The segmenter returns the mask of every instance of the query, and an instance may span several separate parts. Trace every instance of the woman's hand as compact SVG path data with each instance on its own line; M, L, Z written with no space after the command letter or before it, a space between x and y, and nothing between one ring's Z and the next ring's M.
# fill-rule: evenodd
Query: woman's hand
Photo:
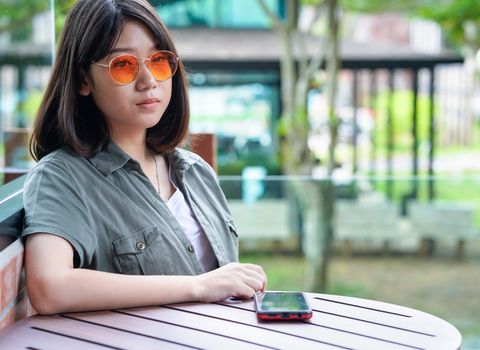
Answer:
M242 299L248 299L252 297L256 291L265 291L267 283L267 278L263 270L260 266L252 264L231 263L211 271L197 276L198 299L203 302L209 302L220 301L230 297L234 297Z

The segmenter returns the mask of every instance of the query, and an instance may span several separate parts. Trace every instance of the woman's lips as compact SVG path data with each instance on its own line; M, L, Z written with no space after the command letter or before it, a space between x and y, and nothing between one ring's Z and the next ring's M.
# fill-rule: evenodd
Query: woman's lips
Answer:
M160 100L155 98L150 98L152 99L147 99L137 104L137 106L145 110L153 110L157 108L160 104Z
M150 98L145 100L144 100L136 105L140 106L145 105L150 105L155 104L160 102L159 99L155 98Z

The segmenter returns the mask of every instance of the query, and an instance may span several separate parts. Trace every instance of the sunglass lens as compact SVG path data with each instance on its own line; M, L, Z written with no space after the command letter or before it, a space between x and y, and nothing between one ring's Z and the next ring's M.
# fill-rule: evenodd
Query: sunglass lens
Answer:
M135 56L129 55L123 55L116 58L111 62L110 67L110 72L112 77L117 83L122 84L127 84L131 82L136 78L139 68L139 64L138 60Z
M155 79L159 81L163 81L169 79L175 73L177 64L177 60L173 53L162 51L153 54L150 58L150 69Z

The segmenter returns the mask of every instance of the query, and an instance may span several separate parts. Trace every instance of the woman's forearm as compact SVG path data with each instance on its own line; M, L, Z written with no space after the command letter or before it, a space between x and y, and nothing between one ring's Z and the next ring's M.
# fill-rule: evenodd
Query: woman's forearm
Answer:
M41 281L43 287L32 285L27 286L30 291L38 287L41 292L31 296L33 305L40 314L51 314L63 312L68 312L122 308L151 305L155 305L198 300L197 284L195 276L142 276L117 274L85 269L72 269L57 276L51 276Z

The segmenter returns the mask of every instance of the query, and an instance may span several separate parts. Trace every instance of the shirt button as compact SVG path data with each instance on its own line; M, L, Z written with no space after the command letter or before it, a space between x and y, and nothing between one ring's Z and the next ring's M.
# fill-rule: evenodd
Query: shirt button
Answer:
M191 244L189 244L187 248L190 253L193 253L195 250L193 245Z
M136 247L139 251L143 251L146 247L145 243L143 242L138 242L136 243Z

